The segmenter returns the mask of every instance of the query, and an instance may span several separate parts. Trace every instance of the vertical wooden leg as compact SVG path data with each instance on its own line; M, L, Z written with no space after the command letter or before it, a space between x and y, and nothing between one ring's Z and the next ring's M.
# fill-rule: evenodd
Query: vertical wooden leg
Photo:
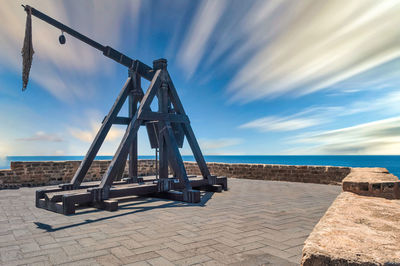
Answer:
M159 177L160 179L164 178L168 178L168 153L167 146L165 141L164 136L161 132L161 128L160 127L162 125L159 125L160 131L159 138Z
M131 182L137 182L138 174L138 164L137 160L138 160L137 132L132 142L129 149L129 177ZM129 116L132 120L137 110L137 100L133 94L133 91L129 96Z
M160 121L159 123L161 124L161 128L160 132L162 132L164 136L164 139L168 147L169 153L169 160L174 172L175 172L186 190L191 190L191 187L190 182L188 178L180 152L171 126L170 122L166 121Z

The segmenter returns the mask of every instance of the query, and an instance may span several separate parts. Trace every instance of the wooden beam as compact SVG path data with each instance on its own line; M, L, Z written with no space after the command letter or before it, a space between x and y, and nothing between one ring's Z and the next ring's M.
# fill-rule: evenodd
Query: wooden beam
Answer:
M190 123L190 122L189 118L185 115L170 113L162 113L154 112L146 111L148 112L144 112L140 115L139 119L144 120L152 121L156 121L163 120L172 122L177 123Z
M113 122L113 124L124 125L128 125L130 123L131 119L132 118L126 117L116 117Z
M82 161L71 182L74 189L80 188L79 187L91 165L107 135L116 117L124 103L126 99L131 88L131 78L129 77L125 83L125 84L116 100L114 104L110 110L104 122L101 126L85 157Z
M143 92L141 86L141 79L140 75L136 72L132 73L133 81L133 89L129 96L129 116L130 120L132 120L137 110L137 105L143 97ZM129 148L129 177L133 182L137 182L138 174L138 147L137 132L133 139Z

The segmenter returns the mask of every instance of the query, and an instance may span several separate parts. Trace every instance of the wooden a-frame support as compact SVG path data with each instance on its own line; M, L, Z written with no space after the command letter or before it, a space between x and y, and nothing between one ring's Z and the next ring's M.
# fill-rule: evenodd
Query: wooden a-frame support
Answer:
M109 199L133 195L149 195L168 198L188 202L200 202L200 191L193 188L198 188L219 192L227 189L227 182L226 177L211 176L182 104L167 69L167 61L163 59L153 61L153 75L149 87L144 94L141 88L141 77L135 69L130 69L129 76L115 102L108 114L104 119L100 128L84 159L81 163L70 183L61 185L59 189L43 190L37 191L36 198L36 206L42 208L66 214L74 213L76 205L89 205L114 211L119 203ZM157 124L158 132L156 132L160 158L158 170L159 180L146 180L138 177L138 168L137 135L139 128L149 122ZM127 125L127 129L115 154L107 170L102 177L100 184L96 185L83 186L82 182L113 124ZM186 137L202 175L201 177L189 178L182 159L174 130L176 127L180 128ZM121 117L117 115L128 98L129 104L129 117ZM118 181L123 175L128 156L129 156L129 178ZM158 100L158 112L153 112L150 106L156 96ZM169 178L168 165L173 173L173 178Z

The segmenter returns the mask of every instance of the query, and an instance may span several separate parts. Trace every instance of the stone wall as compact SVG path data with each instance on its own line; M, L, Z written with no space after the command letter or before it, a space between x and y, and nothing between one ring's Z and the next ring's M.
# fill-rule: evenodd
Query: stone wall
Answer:
M340 184L343 178L347 176L351 169L347 167L317 166L296 166L278 165L254 164L208 163L211 174L219 176L225 176L233 178L242 178L264 180L286 181L328 184ZM70 182L81 161L44 161L42 162L11 162L11 169L0 170L0 187L36 186L41 185L56 184ZM110 162L109 160L95 160L84 180L88 181L99 180L106 170ZM148 175L155 174L155 164L154 160L139 160L138 165L139 175ZM188 174L193 175L200 175L200 170L195 162L185 162L185 166ZM124 175L127 176L128 172L127 166Z

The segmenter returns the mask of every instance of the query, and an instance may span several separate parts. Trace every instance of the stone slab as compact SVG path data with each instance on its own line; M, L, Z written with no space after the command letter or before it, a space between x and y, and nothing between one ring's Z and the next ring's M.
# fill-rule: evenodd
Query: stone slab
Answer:
M338 266L345 265L400 265L400 200L390 200L381 198L362 196L348 192L343 192L337 198L316 226L306 241L303 250L302 265L306 266L313 265L334 265Z
M400 199L400 180L394 175L389 173L387 169L383 168L352 168L350 173L343 180L342 184L343 190L355 193L361 195L379 197L390 199Z

